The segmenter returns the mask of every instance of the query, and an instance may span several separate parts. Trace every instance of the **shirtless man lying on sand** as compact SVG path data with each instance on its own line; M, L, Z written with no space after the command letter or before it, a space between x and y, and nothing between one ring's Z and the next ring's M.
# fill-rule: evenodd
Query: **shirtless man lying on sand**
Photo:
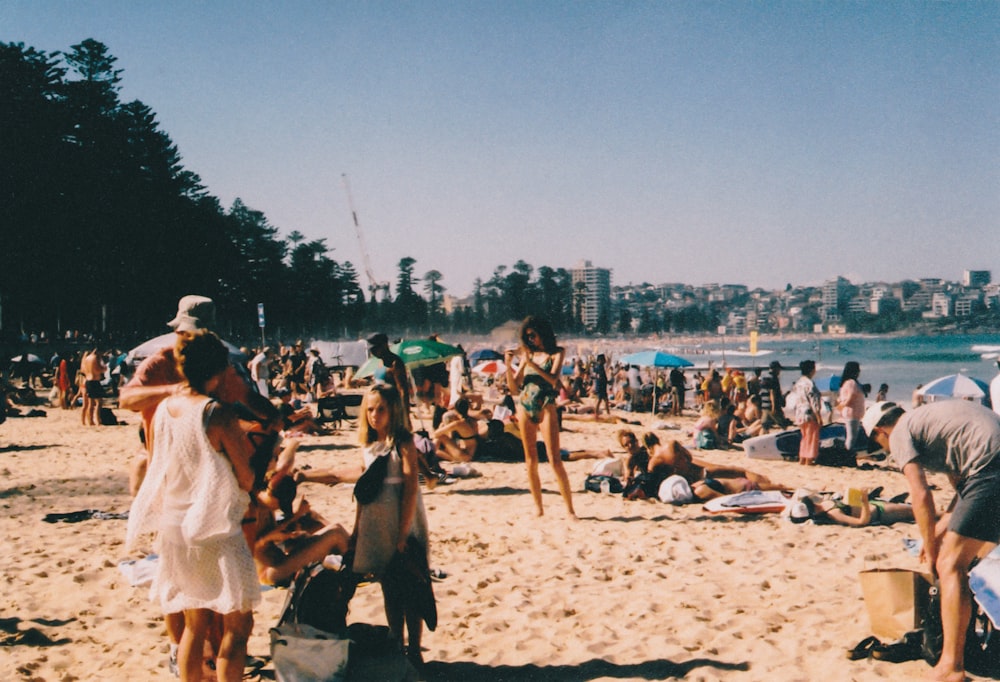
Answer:
M662 480L672 475L679 475L689 482L696 501L705 501L725 495L738 493L750 490L783 490L787 487L772 482L765 476L737 467L730 467L718 465L693 457L687 449L675 440L669 440L662 444L654 433L645 433L643 440L649 452L648 470Z

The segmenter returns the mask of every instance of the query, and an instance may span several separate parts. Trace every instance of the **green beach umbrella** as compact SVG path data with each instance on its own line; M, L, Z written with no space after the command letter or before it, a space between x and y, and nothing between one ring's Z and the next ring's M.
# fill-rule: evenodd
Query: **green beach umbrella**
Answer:
M462 350L454 346L430 339L415 339L413 340L405 340L389 346L390 351L399 356L403 361L407 368L411 370L415 368L439 363L457 355L461 355ZM354 376L359 379L371 376L380 365L381 361L377 358L371 356L358 370Z

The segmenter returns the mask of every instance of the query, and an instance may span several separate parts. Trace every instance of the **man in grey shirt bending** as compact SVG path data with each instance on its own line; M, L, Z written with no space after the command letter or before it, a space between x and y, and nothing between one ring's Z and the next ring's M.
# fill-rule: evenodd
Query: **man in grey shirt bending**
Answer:
M893 403L878 403L867 411L862 421L870 441L890 453L895 464L900 467L908 482L915 516L923 539L921 558L930 565L940 581L943 652L932 673L936 680L965 680L964 651L966 632L971 616L971 596L968 585L968 571L972 560L991 551L1000 541L1000 416L982 405L962 400L947 400L924 405L908 413ZM956 492L946 513L939 518L926 475L927 471L947 474Z

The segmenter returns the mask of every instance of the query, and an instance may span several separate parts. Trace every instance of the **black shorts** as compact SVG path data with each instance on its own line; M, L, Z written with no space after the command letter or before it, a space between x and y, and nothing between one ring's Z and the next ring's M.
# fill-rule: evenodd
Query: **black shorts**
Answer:
M1000 516L997 512L1000 507L1000 458L991 463L983 470L966 480L957 492L957 498L947 529L968 538L993 543L1000 542Z
M88 398L97 399L103 398L104 396L103 386L99 380L87 380L85 383L85 393Z

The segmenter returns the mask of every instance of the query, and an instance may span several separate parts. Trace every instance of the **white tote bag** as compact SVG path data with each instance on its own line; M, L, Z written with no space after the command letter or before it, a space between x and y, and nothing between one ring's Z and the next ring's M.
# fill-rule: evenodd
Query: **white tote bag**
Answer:
M278 682L340 682L345 679L350 641L305 624L286 623L270 629L272 661Z

